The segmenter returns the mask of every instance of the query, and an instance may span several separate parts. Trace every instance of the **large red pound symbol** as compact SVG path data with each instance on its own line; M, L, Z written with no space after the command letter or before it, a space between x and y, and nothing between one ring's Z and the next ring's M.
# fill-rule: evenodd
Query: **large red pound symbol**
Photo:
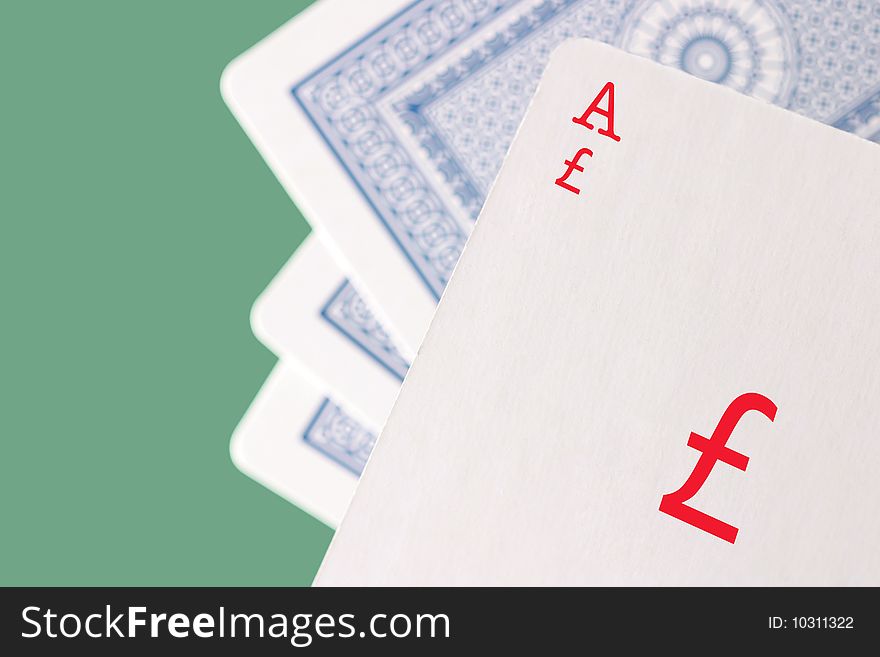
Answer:
M750 410L757 410L773 422L778 408L771 400L757 393L746 393L733 400L724 413L710 439L692 432L686 445L702 452L693 471L680 489L661 498L660 511L729 542L734 543L739 529L683 503L695 496L705 482L717 461L722 461L743 471L747 468L749 458L725 446L733 430L743 415Z

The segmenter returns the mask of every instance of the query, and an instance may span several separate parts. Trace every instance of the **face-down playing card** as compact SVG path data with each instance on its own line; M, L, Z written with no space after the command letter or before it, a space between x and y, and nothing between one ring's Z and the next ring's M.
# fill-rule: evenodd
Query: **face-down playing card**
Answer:
M431 326L317 579L317 584L606 584L863 585L880 583L878 398L880 390L880 149L864 140L595 42L573 39L556 51Z
M590 37L868 138L880 140L880 16L875 3L784 0L641 0L614 3L603 0L371 0L321 0L232 63L223 76L223 95L278 177L312 223L324 229L387 328L396 333L404 350L415 352L553 48L570 37Z

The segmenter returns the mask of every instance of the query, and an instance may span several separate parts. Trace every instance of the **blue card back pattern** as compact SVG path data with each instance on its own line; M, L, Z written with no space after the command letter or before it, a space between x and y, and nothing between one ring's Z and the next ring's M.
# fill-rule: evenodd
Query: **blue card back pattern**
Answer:
M303 433L302 437L305 442L359 477L362 472L376 439L375 435L363 427L340 407L328 398L323 398Z
M320 312L322 318L346 338L370 357L396 379L402 382L409 365L393 343L388 333L376 319L352 284L346 278L337 288L325 303Z
M859 0L829 2L788 0L744 0L734 3L716 0L417 0L292 87L292 94L326 142L431 294L439 299L552 50L567 38L587 36L880 142L880 4Z

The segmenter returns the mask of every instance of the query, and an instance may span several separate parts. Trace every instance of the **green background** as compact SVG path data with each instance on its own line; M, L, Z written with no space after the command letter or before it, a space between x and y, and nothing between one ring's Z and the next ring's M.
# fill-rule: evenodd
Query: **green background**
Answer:
M282 585L310 583L331 537L330 529L236 471L227 453L230 435L276 359L252 337L247 319L252 302L307 234L307 225L222 102L218 79L226 63L310 4L300 1L223 2L154 0L148 3L107 2L3 3L0 12L2 60L2 168L0 261L3 296L2 355L0 585Z

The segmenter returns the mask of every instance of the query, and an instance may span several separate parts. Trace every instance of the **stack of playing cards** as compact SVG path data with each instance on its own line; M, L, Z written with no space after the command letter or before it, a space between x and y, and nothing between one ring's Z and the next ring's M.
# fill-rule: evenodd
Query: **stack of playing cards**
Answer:
M880 571L876 427L880 420L880 163L880 72L880 11L870 3L804 3L787 0L640 0L632 2L561 0L322 0L231 63L222 77L223 98L315 229L254 305L252 327L280 361L235 432L231 451L239 468L335 528L342 522L317 580L322 584L879 583Z

